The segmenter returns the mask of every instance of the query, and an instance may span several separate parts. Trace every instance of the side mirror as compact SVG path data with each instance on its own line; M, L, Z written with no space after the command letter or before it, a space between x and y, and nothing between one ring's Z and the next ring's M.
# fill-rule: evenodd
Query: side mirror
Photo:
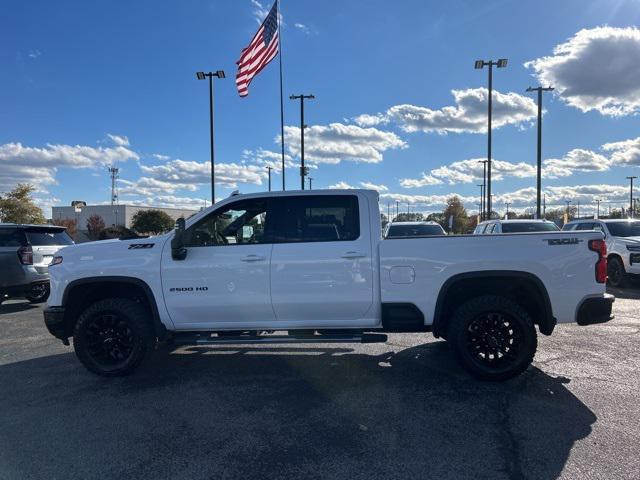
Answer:
M173 239L171 241L171 252L173 260L184 260L187 255L187 250L184 245L185 227L185 219L181 217L176 220L176 222Z

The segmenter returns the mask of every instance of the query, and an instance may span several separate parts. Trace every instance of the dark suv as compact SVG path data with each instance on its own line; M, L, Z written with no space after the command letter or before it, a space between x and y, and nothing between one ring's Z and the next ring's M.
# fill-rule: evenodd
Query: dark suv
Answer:
M63 227L43 225L0 224L0 303L8 297L24 297L33 303L45 302L49 295L49 281L48 266L56 252L64 246L74 243Z

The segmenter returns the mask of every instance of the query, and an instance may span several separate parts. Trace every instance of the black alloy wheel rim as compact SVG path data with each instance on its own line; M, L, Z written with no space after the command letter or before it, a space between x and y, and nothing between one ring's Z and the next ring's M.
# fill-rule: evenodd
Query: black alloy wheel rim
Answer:
M474 360L484 366L493 367L499 367L510 364L518 358L521 350L522 342L522 331L509 315L497 312L487 312L479 315L469 324L467 331L467 350Z
M36 285L31 288L30 296L34 299L39 299L43 298L46 294L47 290L46 285Z
M128 323L125 319L114 314L102 314L94 317L87 326L85 337L89 354L94 361L100 365L108 367L114 367L124 363L128 360L134 351L135 341L135 336Z
M609 279L612 284L616 285L619 283L621 276L621 271L619 263L614 261L610 263L610 266L608 274Z

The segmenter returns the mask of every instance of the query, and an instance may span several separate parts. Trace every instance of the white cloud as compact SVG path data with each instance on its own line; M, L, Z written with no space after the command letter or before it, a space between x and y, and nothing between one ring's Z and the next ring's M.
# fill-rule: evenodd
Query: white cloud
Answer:
M140 167L143 173L152 179L180 185L201 185L210 183L210 162L204 162L188 161L177 159L161 165L149 166L141 165ZM216 183L230 187L236 187L238 183L249 183L261 185L263 179L267 177L266 169L260 166L235 163L215 163L215 175Z
M602 146L603 151L611 152L610 160L612 164L624 166L627 165L632 165L636 166L640 165L640 137L623 141L607 143Z
M314 125L305 129L305 161L318 164L338 164L342 161L351 161L367 163L380 163L383 159L383 154L387 149L406 148L407 144L393 132L384 131L374 128L364 128L354 125L346 125L339 123L333 123L328 125ZM300 156L300 131L299 127L285 126L285 141L288 151L294 156ZM276 138L278 144L280 139Z
M343 181L341 181L337 183L329 186L326 188L331 189L352 189L357 188Z
M543 189L546 199L546 203L548 208L552 206L557 207L566 205L565 201L569 200L575 205L579 203L584 206L594 204L597 198L606 202L618 202L625 203L628 199L628 187L624 186L604 184L593 184L591 185L563 186L550 186ZM515 208L530 207L534 206L536 198L536 191L535 187L528 187L507 193L497 194L494 198L494 205L502 205L505 201L509 201Z
M440 179L433 176L434 175L427 174L423 172L421 178L415 179L406 178L400 180L400 185L405 188L417 188L427 186L431 186L441 184L444 182Z
M115 145L120 146L128 147L130 144L129 140L127 136L116 135L112 134L106 134Z
M29 58L35 59L42 55L41 51L40 51L37 49L32 49L34 50L29 50L28 54L27 54Z
M0 191L12 189L18 183L32 183L39 191L44 191L45 185L56 184L55 175L59 167L78 168L95 168L113 164L120 161L135 160L139 159L138 154L124 146L108 147L96 147L76 145L59 145L49 144L44 147L29 147L16 142L0 145Z
M609 169L610 161L604 156L590 150L582 149L573 149L559 159L548 159L543 162L543 176L550 178L557 178L571 175L576 171L605 171Z
M250 0L253 7L253 14L258 24L262 23L268 14L270 7L264 6L260 1L256 0Z
M358 126L365 127L370 127L388 123L389 119L386 115L381 113L378 113L373 115L369 114L362 114L357 116L352 119Z
M308 26L301 23L294 23L294 27L299 30L308 35L311 33L310 29Z
M360 182L361 187L367 189L376 190L380 192L389 191L388 187L382 184L376 184L369 182L363 181L365 182Z
M280 172L282 169L282 153L259 148L256 150L243 150L242 155L243 161L264 166L262 168L271 167L276 172ZM285 153L285 168L293 168L298 167L301 165L293 161L291 155ZM316 166L309 166L312 168L316 168Z
M442 134L449 133L485 133L487 126L487 113L488 89L482 88L459 90L452 90L456 106L448 106L435 110L425 107L405 104L391 107L387 112L388 117L399 124L402 129L408 132L434 132ZM537 108L535 103L531 98L512 92L504 94L494 90L493 95L493 113L492 126L496 129L506 125L519 125L535 118L537 114Z
M618 28L605 26L591 29L582 29L566 42L556 46L553 51L553 55L539 58L525 63L525 67L533 69L540 84L554 86L562 98L567 104L577 108L584 112L595 110L604 115L619 116L638 112L640 107L640 33L638 27Z

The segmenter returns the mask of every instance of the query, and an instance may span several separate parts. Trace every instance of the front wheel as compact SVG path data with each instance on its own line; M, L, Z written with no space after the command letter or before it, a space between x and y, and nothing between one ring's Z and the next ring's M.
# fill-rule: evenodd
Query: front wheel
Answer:
M138 303L132 300L120 298L112 298L98 301L86 309L80 316L75 326L73 336L75 353L83 365L92 372L104 376L121 376L129 374L135 370L153 348L155 341L155 337L148 312Z
M608 283L613 287L618 288L622 288L627 286L627 275L623 264L620 258L613 256L608 260L607 267L607 271Z
M537 334L531 317L522 307L513 300L499 296L487 295L474 298L465 303L455 311L448 330L448 339L463 367L476 377L487 380L505 380L516 376L525 371L532 362L537 348Z

